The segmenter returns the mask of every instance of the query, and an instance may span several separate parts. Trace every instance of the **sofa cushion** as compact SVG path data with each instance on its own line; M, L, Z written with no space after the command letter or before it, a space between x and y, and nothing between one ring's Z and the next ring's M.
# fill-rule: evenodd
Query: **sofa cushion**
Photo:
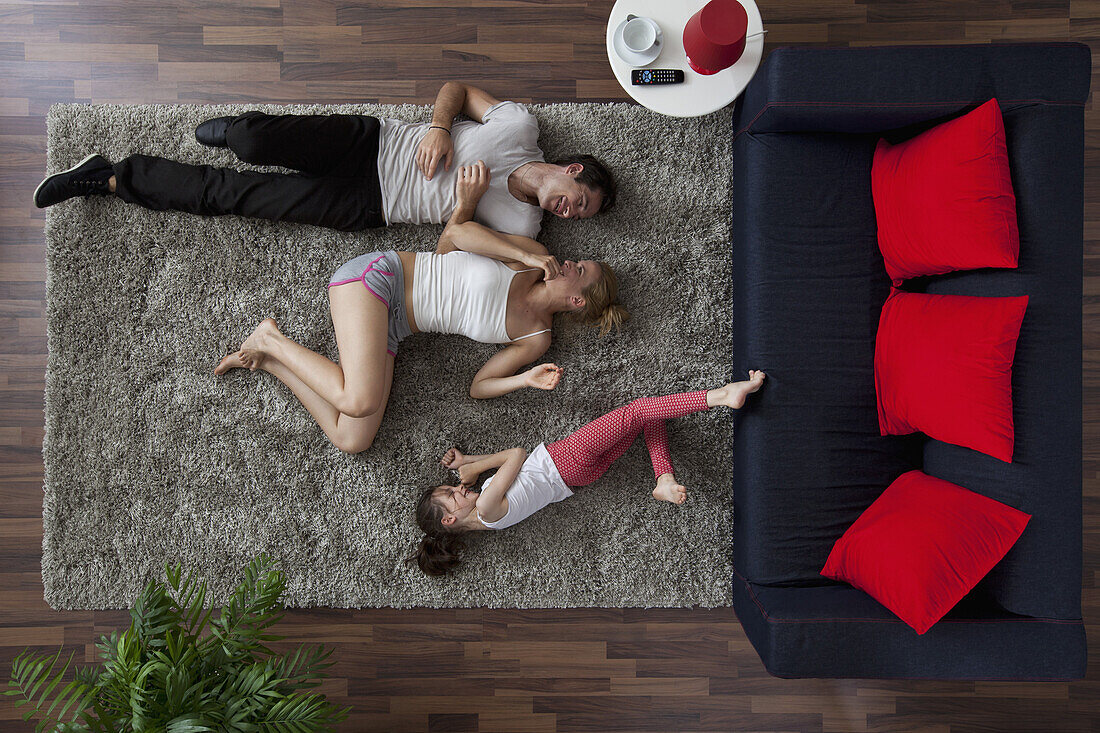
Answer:
M980 296L1029 296L1028 308L1017 344L1013 373L1015 449L1011 465L934 439L924 446L922 470L1023 510L1033 516L1023 537L982 583L1003 606L1014 613L1047 618L1081 618L1082 386L1082 271L1083 125L1080 107L1045 105L1023 105L1003 111L1017 201L1021 249L1018 269L956 272L929 279L922 287L929 293ZM921 284L911 281L907 289Z
M908 140L894 145L880 139L877 145L872 168L872 188L878 227L878 241L888 273L896 285L909 278L968 269L1017 266L1019 247L1015 200L1011 183L1004 128L1000 109L995 98L960 117L943 123Z
M746 134L739 137L734 168L733 260L735 371L760 368L769 374L765 388L734 416L734 561L738 571L754 582L770 584L832 584L818 574L834 542L896 477L918 465L920 438L879 435L873 379L874 339L880 311L891 287L877 246L870 188L870 167L877 136L825 134Z
M1005 554L1025 529L1029 515L959 486L914 470L901 475L856 521L836 543L822 571L823 576L846 582L863 590L891 610L919 634L923 634L969 592Z
M920 431L934 438L977 450L1007 462L1011 461L1014 442L1011 383L1013 356L1028 297L988 298L907 293L894 289L883 307L875 346L875 378L880 429L883 434L907 434Z

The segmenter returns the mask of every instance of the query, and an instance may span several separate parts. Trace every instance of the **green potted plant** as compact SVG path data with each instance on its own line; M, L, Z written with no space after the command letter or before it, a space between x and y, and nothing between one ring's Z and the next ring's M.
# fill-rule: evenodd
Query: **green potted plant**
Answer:
M96 644L102 664L74 668L72 679L64 683L73 655L56 671L62 652L43 654L25 650L14 660L7 695L19 697L16 707L30 704L23 720L42 715L35 732L48 728L59 733L199 733L208 731L250 733L302 733L327 730L346 718L349 708L337 709L323 694L308 691L325 678L332 649L302 646L284 657L270 650L266 644L282 639L269 631L282 617L280 601L287 580L268 555L261 555L248 565L244 579L215 619L205 606L207 586L190 573L183 577L180 566L166 567L167 583L149 582L131 610L132 623L126 631L101 637Z

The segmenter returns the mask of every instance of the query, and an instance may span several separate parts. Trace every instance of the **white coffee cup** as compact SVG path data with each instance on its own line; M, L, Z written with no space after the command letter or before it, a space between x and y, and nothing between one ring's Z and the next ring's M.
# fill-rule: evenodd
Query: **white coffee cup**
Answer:
M647 18L635 17L627 22L623 28L623 43L628 50L635 53L643 54L651 50L657 42L657 31L654 23Z

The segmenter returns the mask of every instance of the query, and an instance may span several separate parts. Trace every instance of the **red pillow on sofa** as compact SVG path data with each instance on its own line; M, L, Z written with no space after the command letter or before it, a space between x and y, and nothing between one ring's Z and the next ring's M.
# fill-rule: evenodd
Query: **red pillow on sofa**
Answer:
M1011 383L1012 362L1028 297L981 297L908 293L893 289L882 309L875 346L875 381L880 431L882 435L901 435L920 431L935 439L983 452L1006 462L1012 461L1014 438Z
M898 477L835 543L821 574L845 582L868 593L922 635L948 612L1000 561L1021 535L1031 515L915 469Z
M1003 121L998 103L994 98L964 116L939 125L907 141L894 145L880 139L875 151L872 168L872 192L878 227L878 240L888 274L896 285L911 277L987 267L1017 267L1019 246L1015 199L1011 181Z

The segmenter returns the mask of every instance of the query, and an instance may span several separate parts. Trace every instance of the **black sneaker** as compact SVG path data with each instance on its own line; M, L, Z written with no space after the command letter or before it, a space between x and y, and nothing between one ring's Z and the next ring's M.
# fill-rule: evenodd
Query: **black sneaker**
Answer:
M105 158L97 154L92 154L70 169L49 176L42 181L36 189L33 197L36 207L41 208L51 206L77 196L100 195L110 194L108 181L115 174L111 165Z
M212 147L228 147L226 139L226 134L229 126L236 118L236 116L226 116L211 119L202 123L196 128L195 133L196 138L201 144Z

